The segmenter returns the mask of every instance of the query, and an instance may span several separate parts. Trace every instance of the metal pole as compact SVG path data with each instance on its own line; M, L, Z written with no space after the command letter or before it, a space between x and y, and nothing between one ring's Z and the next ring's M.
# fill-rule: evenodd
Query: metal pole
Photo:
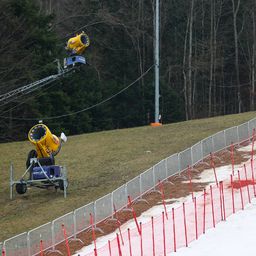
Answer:
M159 123L159 0L156 0L155 11L155 123Z
M10 168L10 198L12 201L13 197L13 163L11 163Z
M64 180L63 181L64 185L63 183L64 187L64 198L68 197L67 196L67 185L68 187L67 178L67 170L65 166L64 165L63 171L64 169Z

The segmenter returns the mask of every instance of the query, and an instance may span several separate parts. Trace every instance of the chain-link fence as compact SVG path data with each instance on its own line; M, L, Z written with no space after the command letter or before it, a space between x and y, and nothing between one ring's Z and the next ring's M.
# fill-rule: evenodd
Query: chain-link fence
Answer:
M95 222L98 223L104 220L112 215L113 211L113 202L112 193L110 193L95 201L95 210L94 208L95 214Z
M16 255L22 256L26 256L29 254L28 249L28 237L26 232L23 233L9 239L4 241L4 245L5 253L6 256L18 256ZM39 242L40 244L40 241Z
M41 242L42 240L42 246L43 250L46 250L51 248L52 246L53 248L52 232L51 227L52 229L52 223L50 222L46 224L39 227L28 232L28 246L29 256L32 255L36 255L40 250Z
M166 158L167 164L167 169L168 177L169 177L179 172L180 168L179 159L179 154L174 154L171 156Z
M62 229L65 229L67 237L68 238L72 238L70 237L74 236L74 223L73 212L71 212L67 214L54 220L52 224L52 239L53 247L54 249L55 245L60 243L64 241L64 230Z
M129 196L134 200L138 199L140 197L141 193L141 181L140 176L138 176L134 178L133 179L126 183L127 195L131 195Z
M249 133L249 129L248 124L242 124L238 126L238 141L241 142L242 142L248 139Z
M155 186L159 180L164 180L168 177L167 174L167 163L166 159L165 159L161 161L155 165L154 166L153 168L155 181L154 180Z
M202 152L202 146L200 141L199 143L198 143L191 147L191 159L192 165L194 165L200 161L203 157Z
M207 157L211 152L215 152L213 150L213 136L211 136L203 140L202 141L201 143L202 147L202 152L203 158Z
M127 193L126 184L123 185L115 190L115 191L112 192L113 205L115 208L116 209L120 209L124 208L127 204L127 197L128 197Z
M56 245L64 241L63 228L64 227L68 238L75 237L79 233L91 227L90 216L91 214L94 218L95 225L113 215L114 209L119 210L127 206L127 197L130 196L132 200L138 199L144 194L155 188L159 180L162 181L173 175L181 172L189 166L194 165L201 161L211 153L219 151L233 144L239 143L249 139L254 133L253 131L256 127L256 118L248 122L238 126L233 127L217 133L197 143L191 147L179 153L174 154L161 161L155 165L112 192L95 201L90 203L51 222L30 231L21 234L4 241L3 245L0 242L0 249L4 247L7 256L28 256L32 256L37 255L40 251L40 242L42 239L42 245L44 250L51 248L54 250Z
M191 153L191 148L189 148L183 151L179 154L180 170L178 171L181 171L185 169L192 164Z
M74 213L74 224L75 236L79 233L91 227L90 220L90 215L92 215L95 219L94 210L94 202L92 202L88 204L75 210Z
M140 190L141 194L141 195L145 193L154 187L155 185L154 171L153 167L151 168L144 172L140 175L141 191Z
M234 144L238 142L238 127L234 127L230 128L226 130L225 131L225 136L226 146L228 146L232 144L232 143Z
M225 132L223 131L217 133L212 136L213 138L213 152L216 152L226 147L225 136ZM247 140L248 138L248 132L247 134Z

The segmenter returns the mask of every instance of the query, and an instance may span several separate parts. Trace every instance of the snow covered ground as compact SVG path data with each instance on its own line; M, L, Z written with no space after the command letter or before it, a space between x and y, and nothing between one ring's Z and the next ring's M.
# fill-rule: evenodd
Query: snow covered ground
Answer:
M248 206L245 211L240 211L228 218L226 222L222 222L217 225L215 229L207 230L206 235L200 236L198 240L191 243L188 248L182 248L177 251L176 255L184 255L199 256L223 255L232 254L232 256L237 255L242 252L246 255L253 255L253 252L256 251L256 244L255 247L253 241L256 241L256 200L254 200L252 205ZM163 205L157 205L144 212L138 218L138 222L146 223L151 221L151 217L161 216L163 209ZM194 183L203 182L203 183L215 184L215 179L213 169L207 169L200 174L200 179L191 180ZM227 165L216 168L216 173L219 181L229 178L232 173L232 165ZM108 243L108 240L112 240L116 238L116 233L120 232L117 230L112 233L105 236L100 237L96 240L97 244L97 248L101 248ZM186 197L178 198L174 198L171 200L175 200L175 203L166 205L168 213L173 208L180 206L181 203L191 199L191 195ZM94 251L94 245L92 244L83 248L73 256L83 256ZM121 226L121 230L125 232L128 228L133 229L137 227L132 218ZM249 153L252 148L252 144L239 149L239 151L248 152L244 157L249 160ZM234 166L235 171L244 164L243 163ZM245 253L245 249L249 251L251 253ZM242 236L244 238L248 236L248 239L241 239ZM194 193L195 197L198 193Z
M222 256L226 255L239 256L243 255L248 256L256 254L256 246L255 242L256 236L256 199L253 199L251 204L246 207L244 211L240 211L235 214L230 216L225 222L221 222L217 225L215 229L211 229L207 230L205 235L200 236L198 240L191 242L187 248L181 248L174 254L177 256L215 256L217 255ZM173 251L172 253L166 255L174 255Z

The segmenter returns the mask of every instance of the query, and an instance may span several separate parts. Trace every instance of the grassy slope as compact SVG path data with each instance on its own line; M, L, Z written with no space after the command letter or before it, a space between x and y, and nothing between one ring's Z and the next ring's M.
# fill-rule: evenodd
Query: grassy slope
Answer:
M232 126L240 124L255 117L256 112L250 112L242 114L190 121L172 124L154 128L148 126L130 129L115 130L106 132L93 133L70 137L67 143L63 146L62 151L56 159L58 163L67 166L70 185L68 193L68 198L65 200L60 192L48 191L33 189L23 196L18 196L12 201L9 200L9 190L8 186L9 178L9 170L10 162L13 161L15 169L15 178L18 179L23 174L27 154L31 147L28 141L14 143L0 144L0 170L1 174L0 185L0 241L22 232L27 231L88 203L112 191L116 188L156 163L160 160L174 153L181 151L202 139L216 132Z

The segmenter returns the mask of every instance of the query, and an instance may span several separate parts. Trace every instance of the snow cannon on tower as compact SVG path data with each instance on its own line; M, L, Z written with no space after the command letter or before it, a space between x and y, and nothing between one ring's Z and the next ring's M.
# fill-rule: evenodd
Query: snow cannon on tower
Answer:
M64 68L73 67L71 66L86 64L86 60L84 56L82 56L82 55L87 47L90 45L90 40L88 36L85 32L83 32L81 33L76 35L76 36L69 39L65 48L70 56L64 59Z
M47 189L53 186L57 192L57 189L64 190L64 197L66 197L66 191L68 184L66 168L55 164L55 157L60 151L62 144L67 141L67 138L63 132L60 137L58 137L51 133L50 129L44 124L41 122L33 126L30 130L28 134L28 138L31 143L36 147L28 153L26 164L26 171L18 181L13 181L13 168L11 165L10 184L11 193L10 197L12 200L12 193L13 185L16 184L16 192L19 194L25 194L28 186L32 187L43 188Z
M85 50L90 44L90 41L88 35L83 32L74 37L70 38L67 43L66 50L71 52L72 56L73 55L79 54L78 55L82 54Z

